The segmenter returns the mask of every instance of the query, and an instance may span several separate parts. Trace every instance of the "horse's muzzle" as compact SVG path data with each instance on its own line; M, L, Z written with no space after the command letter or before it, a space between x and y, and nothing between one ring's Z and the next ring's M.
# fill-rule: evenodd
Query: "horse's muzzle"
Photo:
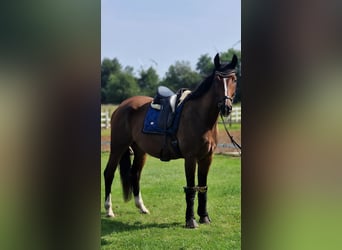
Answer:
M229 114L232 112L232 106L231 106L224 104L219 107L220 109L220 113L224 116L226 117L230 115Z

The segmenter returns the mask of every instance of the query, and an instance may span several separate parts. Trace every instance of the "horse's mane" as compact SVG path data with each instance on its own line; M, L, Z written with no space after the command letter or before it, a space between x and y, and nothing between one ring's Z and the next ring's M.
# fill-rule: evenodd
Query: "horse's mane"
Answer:
M191 92L187 99L189 100L196 99L202 96L208 91L211 86L214 76L214 71L212 74L208 76L197 86L195 90Z

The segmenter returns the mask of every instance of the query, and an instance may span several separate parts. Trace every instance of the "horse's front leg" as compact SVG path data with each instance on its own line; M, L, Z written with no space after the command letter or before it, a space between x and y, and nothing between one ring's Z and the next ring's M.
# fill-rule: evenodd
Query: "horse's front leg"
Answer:
M195 220L194 215L194 201L196 193L195 183L195 179L196 161L194 158L185 158L185 170L187 186L184 189L186 196L186 206L187 204L186 211L186 228L194 228L198 227L198 225Z
M212 159L212 155L209 155L209 156L202 159L198 161L198 208L197 212L200 217L199 223L209 224L211 220L210 219L207 210L207 177L208 173L211 163Z

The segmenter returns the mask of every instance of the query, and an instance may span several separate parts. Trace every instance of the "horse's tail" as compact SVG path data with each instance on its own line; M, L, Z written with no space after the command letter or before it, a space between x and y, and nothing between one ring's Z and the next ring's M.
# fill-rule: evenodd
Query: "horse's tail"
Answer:
M129 201L132 197L132 185L131 168L132 166L130 156L130 151L128 148L122 156L119 163L120 165L120 174L123 192L123 197L125 202Z

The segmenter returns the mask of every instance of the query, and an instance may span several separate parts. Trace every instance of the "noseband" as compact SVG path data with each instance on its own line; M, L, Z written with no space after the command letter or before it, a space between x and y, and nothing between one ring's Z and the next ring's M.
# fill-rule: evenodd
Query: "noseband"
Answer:
M231 100L229 101L233 102L233 98L231 97L229 97L225 95L221 101L219 102L225 102L225 100Z
M232 103L234 98L227 95L228 94L226 90L227 86L226 85L226 80L230 78L235 76L236 73L234 69L233 71L226 72L222 72L216 71L215 74L223 79L225 83L224 87L225 89L225 94L223 98L218 102L218 108L219 108L222 115L228 116L232 108L227 105L226 104L226 100L230 100Z

